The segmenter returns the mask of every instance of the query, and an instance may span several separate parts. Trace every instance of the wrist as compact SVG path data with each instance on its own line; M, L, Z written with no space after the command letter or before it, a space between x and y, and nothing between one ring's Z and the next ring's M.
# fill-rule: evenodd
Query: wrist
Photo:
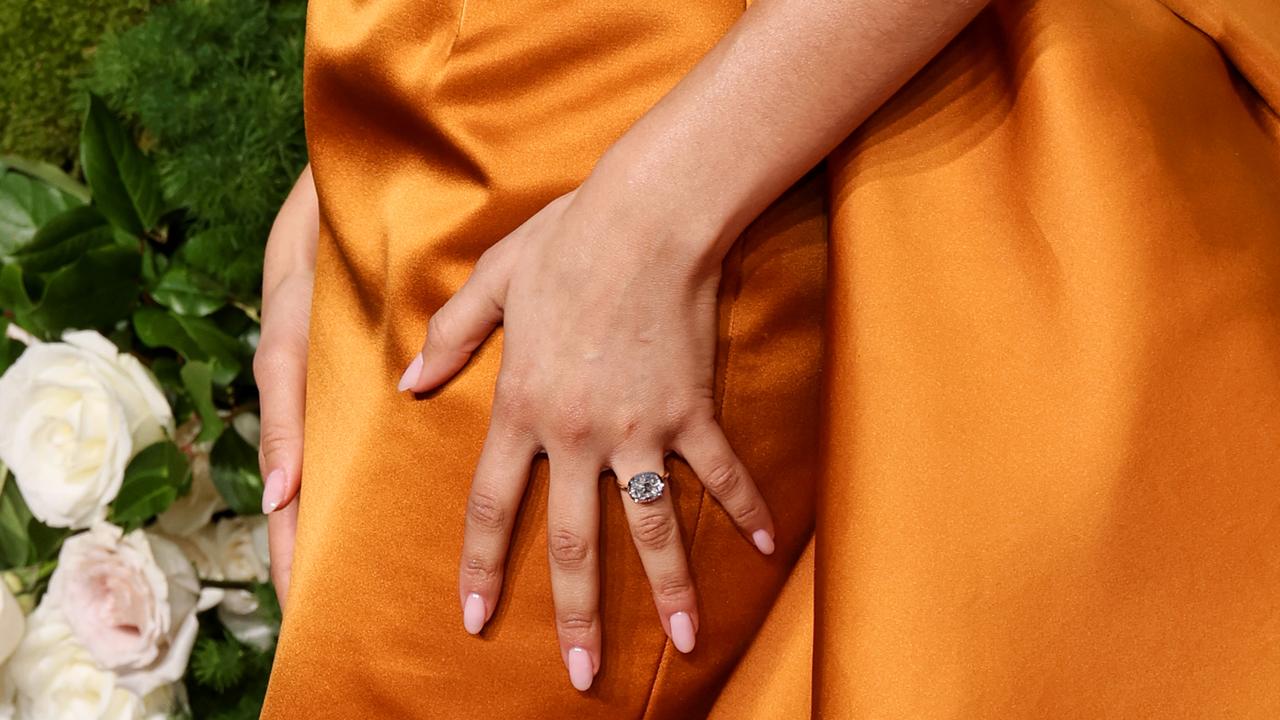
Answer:
M578 192L575 200L602 211L611 232L640 241L654 253L697 268L718 269L723 257L742 229L735 221L735 214L728 192L707 192L689 168L668 161L661 153L643 150L625 137L604 154Z

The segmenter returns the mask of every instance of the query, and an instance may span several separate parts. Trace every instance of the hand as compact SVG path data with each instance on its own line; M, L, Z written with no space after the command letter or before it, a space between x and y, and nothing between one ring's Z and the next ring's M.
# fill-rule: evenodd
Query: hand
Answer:
M293 501L298 494L301 477L307 342L318 229L318 204L309 166L281 207L269 236L265 258L261 336L254 360L254 373L259 390L262 433L259 454L260 470L264 478L263 512L268 514L268 532L272 579L282 608L286 605L296 527L298 503Z
M713 382L720 258L693 243L610 226L619 216L585 194L583 188L557 199L483 254L464 286L431 318L424 345L402 377L399 389L423 392L447 382L500 322L504 325L504 348L490 425L469 496L459 577L459 595L466 631L477 634L494 612L500 593L509 541L534 454L545 452L549 458L548 548L560 649L574 687L586 691L599 667L601 648L598 542L598 481L609 468L621 482L647 470L662 473L667 450L681 454L760 552L773 552L773 523L763 499L714 418ZM699 619L695 593L670 496L639 505L622 491L622 501L664 630L680 652L693 650Z

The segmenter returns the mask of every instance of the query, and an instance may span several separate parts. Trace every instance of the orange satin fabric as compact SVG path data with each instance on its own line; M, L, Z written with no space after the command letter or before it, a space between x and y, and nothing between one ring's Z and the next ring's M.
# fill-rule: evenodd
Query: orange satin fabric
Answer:
M590 693L570 688L555 642L545 555L546 463L539 460L515 536L502 606L479 640L462 631L455 579L466 491L483 436L502 346L499 332L443 391L419 401L394 392L396 378L421 341L427 317L462 283L479 253L543 205L583 180L598 155L693 64L743 11L741 1L599 3L557 0L311 0L307 60L308 135L323 214L311 334L304 489L291 595L264 718L909 718L1280 717L1280 120L1280 7L1271 0L1052 0L995 3L835 153L761 217L725 260L716 389L723 425L778 516L779 552L767 560L753 553L683 465L675 463L675 497L701 598L701 630L693 655L674 653L661 630L614 491L602 487L605 662Z

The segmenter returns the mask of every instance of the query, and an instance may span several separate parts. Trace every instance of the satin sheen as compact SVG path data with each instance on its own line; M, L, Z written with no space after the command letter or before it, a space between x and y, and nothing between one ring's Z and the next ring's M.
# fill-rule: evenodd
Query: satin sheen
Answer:
M308 138L322 213L310 346L304 485L290 602L263 718L715 718L1280 718L1280 119L1280 7L1272 0L1049 0L994 3L827 160L761 216L725 259L716 391L722 425L775 511L779 533L774 557L755 554L683 464L674 460L672 490L700 593L701 627L694 654L676 653L662 632L615 490L601 484L605 660L588 694L571 689L555 641L545 548L546 461L538 460L517 528L501 606L479 639L464 633L455 584L467 490L484 435L502 348L499 331L455 380L425 400L395 392L396 379L421 342L427 319L462 283L482 250L587 176L597 157L694 64L744 10L739 1L310 0L306 68Z

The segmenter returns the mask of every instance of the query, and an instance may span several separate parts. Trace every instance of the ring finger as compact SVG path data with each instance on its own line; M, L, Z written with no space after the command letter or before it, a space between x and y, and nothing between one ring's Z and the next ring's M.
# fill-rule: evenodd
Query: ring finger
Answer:
M674 505L666 488L654 501L637 502L627 490L628 481L642 473L657 473L666 482L664 454L659 450L619 456L611 464L617 477L622 500L634 542L650 584L654 602L665 631L675 647L684 654L693 651L699 623L695 591L682 541Z

